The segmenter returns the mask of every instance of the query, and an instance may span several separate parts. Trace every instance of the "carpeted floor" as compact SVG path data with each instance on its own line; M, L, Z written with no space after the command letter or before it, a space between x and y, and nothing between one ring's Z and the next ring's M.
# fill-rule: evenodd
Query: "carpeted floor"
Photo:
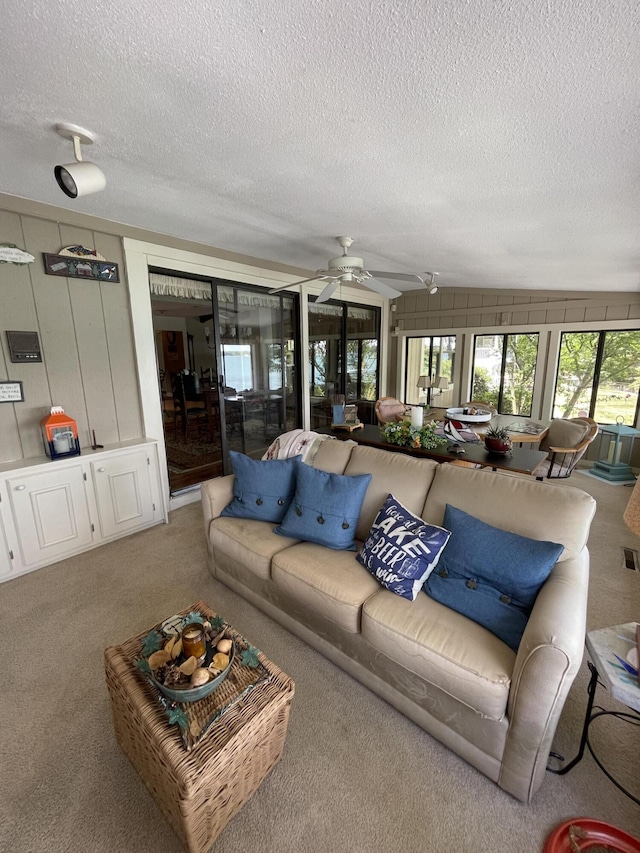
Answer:
M200 506L195 503L172 513L169 525L159 526L0 585L3 680L1 695L3 792L0 801L0 850L12 853L101 853L130 850L139 853L179 853L182 848L114 740L103 667L103 650L199 599L204 599L295 679L296 689L284 759L214 844L213 853L370 853L387 850L408 853L539 853L548 832L564 819L582 815L604 820L640 837L640 808L622 795L595 765L589 753L566 777L548 775L531 805L520 804L368 690L208 575ZM592 564L589 629L640 619L640 574L622 567L621 546L640 548L640 540L623 525L622 514L629 492L585 477L571 483L593 494L599 504L590 539ZM640 791L640 730L606 717L593 729L593 740L603 757L631 785ZM554 745L560 752L575 754L586 704L587 668L584 664L565 707ZM600 691L597 699L607 706L623 709Z

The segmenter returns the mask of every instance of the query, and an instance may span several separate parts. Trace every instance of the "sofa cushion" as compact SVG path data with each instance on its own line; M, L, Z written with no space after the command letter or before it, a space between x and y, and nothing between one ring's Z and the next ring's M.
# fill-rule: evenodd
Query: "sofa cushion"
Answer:
M505 714L516 653L483 627L424 595L411 602L386 590L380 590L377 594L367 599L363 606L361 631L365 639L388 658L414 673L426 682L425 691L430 683L483 716L492 720L501 720Z
M356 526L365 493L372 475L347 476L325 472L302 464L297 471L295 495L281 524L273 530L278 534L322 545L338 550L356 550L355 537Z
M314 468L332 473L343 474L352 452L355 446L352 443L340 440L332 436L332 440L321 443L317 451L311 464Z
M233 499L221 512L221 516L246 518L277 523L282 521L294 495L296 486L296 473L301 460L300 456L279 460L254 460L243 454L230 450L229 454L234 476Z
M366 493L356 530L356 539L365 540L377 514L389 494L400 495L405 508L417 515L422 514L426 498L439 464L433 460L416 458L400 452L359 445L353 448L350 458L344 473L348 475L372 474L372 479Z
M436 566L450 536L449 532L441 527L430 525L412 513L390 493L374 521L368 536L356 558L387 589L414 602L427 578Z
M362 604L380 589L379 584L357 561L354 553L349 551L333 551L316 544L303 542L280 552L274 556L271 573L274 583L294 598L297 603L319 613L350 633L358 633L360 628Z
M430 597L478 622L508 644L512 649L517 650L538 592L554 566L563 549L561 544L527 538L490 525L452 506L447 504L443 524L446 529L451 531L451 537L435 572L429 576L424 588Z
M277 536L272 533L273 524L268 522L228 517L218 517L212 521L209 530L209 535L215 556L216 551L224 553L234 564L244 566L256 576L265 579L270 579L272 557L278 552L297 544L298 540Z

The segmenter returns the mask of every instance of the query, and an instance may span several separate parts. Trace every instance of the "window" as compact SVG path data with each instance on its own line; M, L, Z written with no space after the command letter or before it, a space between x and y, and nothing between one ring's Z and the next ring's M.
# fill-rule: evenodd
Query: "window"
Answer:
M437 388L439 378L444 377L448 386L452 386L455 357L456 336L435 336L433 337L408 337L406 345L405 402L409 404L418 404L428 402L439 407L451 405L452 391L448 388ZM433 388L426 391L418 388L418 378L423 375L430 377L434 384Z
M553 417L564 418L587 416L602 424L615 423L621 416L626 425L632 426L636 421L638 414L638 392L640 384L640 330L632 331L580 332L562 333L553 409Z
M539 336L536 332L527 334L481 335L475 336L472 388L471 399L492 404L502 414L531 415L531 410Z
M247 344L234 345L230 344L222 344L222 349L223 369L227 386L231 386L240 391L244 389L249 389L253 387L253 373L251 361L251 347Z

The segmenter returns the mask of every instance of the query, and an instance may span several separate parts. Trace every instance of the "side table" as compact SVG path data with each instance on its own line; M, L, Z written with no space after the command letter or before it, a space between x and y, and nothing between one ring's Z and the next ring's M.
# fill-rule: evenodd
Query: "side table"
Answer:
M582 758L587 746L596 763L617 788L636 803L640 805L640 799L624 788L604 766L589 740L589 725L596 719L602 716L611 716L634 725L640 725L640 684L637 677L627 672L619 659L625 660L628 653L636 644L636 622L590 631L586 637L586 646L591 659L588 664L591 674L588 690L588 701L579 750L575 758L559 769L548 767L549 772L561 775L568 773ZM629 708L631 712L607 711L596 705L597 710L593 711L596 689L599 681L611 696ZM550 757L563 761L564 757L551 751Z
M120 645L105 649L105 666L115 732L118 743L176 833L191 853L205 853L225 826L251 797L282 756L287 730L290 706L294 693L294 681L261 653L258 658L267 676L239 695L219 716L190 750L186 749L177 725L171 725L156 691L133 664L140 654L146 631ZM198 602L182 614L195 610L212 619L217 615L203 602Z

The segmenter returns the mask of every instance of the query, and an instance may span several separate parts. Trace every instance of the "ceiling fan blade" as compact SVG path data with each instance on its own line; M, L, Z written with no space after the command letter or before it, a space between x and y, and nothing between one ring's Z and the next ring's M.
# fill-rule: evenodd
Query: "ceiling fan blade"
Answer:
M376 279L370 277L361 281L362 285L381 295L391 298L396 298L402 295L401 291L399 291L391 287Z
M317 303L321 303L329 300L337 288L340 283L340 279L339 278L328 283L320 295L315 301Z
M275 294L279 292L296 286L301 284L318 280L323 280L328 277L325 275L316 275L312 277L304 280L297 281L277 288L269 289L269 294Z
M417 274L405 274L389 272L369 270L370 275L377 278L393 280L424 283L424 278Z

